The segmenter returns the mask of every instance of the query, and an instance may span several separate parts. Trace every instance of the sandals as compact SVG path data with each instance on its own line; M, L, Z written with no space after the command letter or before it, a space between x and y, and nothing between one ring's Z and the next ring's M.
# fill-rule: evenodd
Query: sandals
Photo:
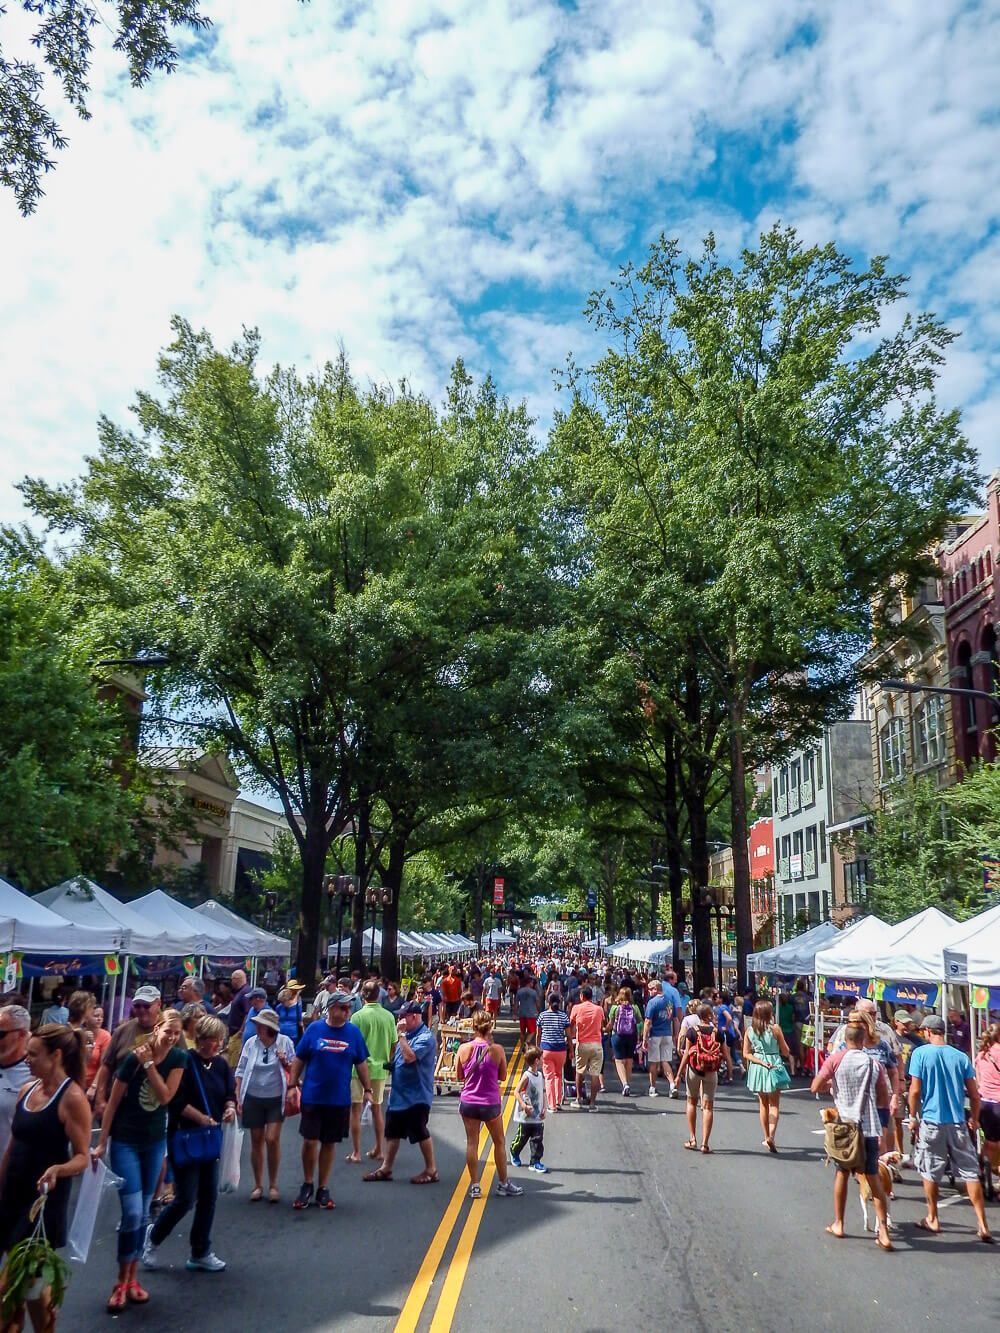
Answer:
M250 1193L249 1200L252 1203L261 1201L263 1197L263 1186L255 1186Z
M440 1178L438 1171L432 1172L425 1171L410 1179L410 1183L414 1185L427 1185L433 1183L438 1183Z
M128 1301L128 1287L126 1283L117 1283L114 1287L106 1305L107 1310L112 1313L118 1313L126 1308Z
M373 1171L366 1173L362 1176L363 1181L368 1182L388 1182L393 1179L392 1172L380 1167Z
M683 1145L686 1150L695 1151L699 1148L695 1139L688 1139Z
M280 1201L280 1192L276 1186L270 1186L268 1194L268 1202L271 1204L278 1204Z
M138 1281L134 1279L127 1283L126 1288L126 1292L128 1301L135 1304L144 1304L149 1302L150 1298L149 1292L142 1288Z
M383 1160L384 1154L373 1148L366 1153L366 1158L374 1160Z

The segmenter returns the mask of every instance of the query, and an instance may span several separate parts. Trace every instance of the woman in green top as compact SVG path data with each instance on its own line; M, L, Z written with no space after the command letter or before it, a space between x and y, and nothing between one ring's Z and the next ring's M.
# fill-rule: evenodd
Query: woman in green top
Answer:
M632 1001L632 990L623 986L618 992L616 999L609 1009L605 1029L610 1035L615 1066L622 1084L622 1096L631 1096L630 1083L633 1063L643 1019L642 1011Z
M777 1152L775 1138L780 1112L780 1092L789 1086L790 1080L783 1061L789 1058L789 1050L780 1026L774 1022L773 1006L767 1001L758 1001L754 1007L751 1024L747 1026L744 1036L743 1057L747 1070L746 1087L758 1096L760 1120L764 1137L762 1145L773 1153Z
M175 1010L164 1011L149 1041L144 1042L122 1060L115 1074L112 1090L102 1121L100 1140L92 1152L95 1160L104 1156L110 1139L109 1166L123 1180L119 1188L122 1217L118 1238L118 1279L107 1304L108 1311L119 1312L130 1302L143 1305L150 1298L136 1278L152 1199L166 1151L167 1127L167 1106L176 1093L187 1061L187 1053L177 1047L182 1035L181 1014Z

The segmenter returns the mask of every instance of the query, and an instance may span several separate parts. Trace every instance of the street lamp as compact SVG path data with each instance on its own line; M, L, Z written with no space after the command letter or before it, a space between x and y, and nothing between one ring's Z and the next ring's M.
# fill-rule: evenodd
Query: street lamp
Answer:
M996 715L1000 720L1000 699L995 695L987 691L968 687L940 686L894 679L887 679L879 682L881 690L898 691L910 693L928 693L988 699Z
M328 901L328 921L332 913L332 904L336 897L338 905L336 971L339 977L341 967L343 923L346 905L360 892L360 885L354 875L328 875L324 877L323 885Z
M391 904L393 900L392 890L385 887L369 885L365 892L365 898L366 908L371 908L369 969L374 967L374 939L377 915L380 908L383 910Z

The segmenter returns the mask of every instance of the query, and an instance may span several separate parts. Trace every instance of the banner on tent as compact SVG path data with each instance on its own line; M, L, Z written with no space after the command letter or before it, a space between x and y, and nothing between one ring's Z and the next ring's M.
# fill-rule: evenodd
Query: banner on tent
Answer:
M1000 1009L1000 987L994 987L972 986L971 991L971 1008L993 1011Z
M105 956L65 956L53 958L39 954L20 956L19 976L27 978L38 978L48 976L61 976L105 975Z
M824 995L858 998L872 998L873 984L869 979L834 977L829 978L819 977L820 989Z
M129 961L129 972L138 979L151 981L160 980L173 976L181 976L185 974L184 960L174 957L165 956L161 957L132 957Z
M932 1008L936 1006L939 992L938 985L931 983L888 983L879 979L875 979L873 999L891 1004L915 1004Z

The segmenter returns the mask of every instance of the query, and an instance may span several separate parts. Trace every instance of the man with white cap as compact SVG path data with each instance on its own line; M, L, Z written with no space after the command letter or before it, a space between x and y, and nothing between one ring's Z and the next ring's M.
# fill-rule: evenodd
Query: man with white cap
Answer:
M131 1017L117 1026L109 1043L98 1074L94 1111L98 1120L103 1115L111 1088L111 1079L126 1056L137 1047L148 1042L158 1022L161 1010L161 993L155 986L144 984L137 988L131 1000Z
M297 1046L288 1081L289 1091L302 1084L300 1131L302 1138L303 1182L293 1206L299 1210L308 1208L313 1201L314 1177L318 1171L315 1194L315 1206L329 1210L335 1206L327 1186L334 1161L336 1144L348 1136L350 1128L352 1072L355 1068L363 1090L363 1103L371 1105L373 1094L368 1065L368 1049L360 1029L349 1021L353 1006L349 992L337 990L331 994L325 1018L308 1026Z

